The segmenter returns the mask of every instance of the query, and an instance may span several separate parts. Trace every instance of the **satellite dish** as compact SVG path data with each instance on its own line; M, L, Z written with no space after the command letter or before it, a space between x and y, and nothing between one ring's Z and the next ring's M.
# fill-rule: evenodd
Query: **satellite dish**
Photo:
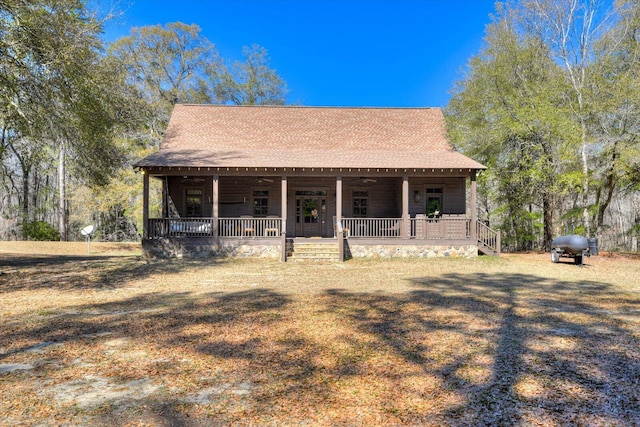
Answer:
M81 234L84 236L90 236L94 229L94 226L92 225L88 225L81 230Z
M90 244L91 234L94 230L94 225L89 225L85 227L80 231L83 236L86 236L87 240L88 248L88 253L90 253Z

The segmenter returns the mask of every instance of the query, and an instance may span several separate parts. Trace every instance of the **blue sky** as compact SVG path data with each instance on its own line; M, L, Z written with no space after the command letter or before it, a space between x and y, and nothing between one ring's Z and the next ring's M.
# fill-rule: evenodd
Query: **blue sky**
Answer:
M240 60L242 47L256 43L266 48L271 59L270 64L287 83L289 91L287 102L312 106L337 106L444 107L448 102L453 84L468 61L482 46L485 28L494 10L494 0L121 0L120 7L125 13L107 26L105 35L108 41L129 34L130 27L180 22L200 25L204 36L214 43L223 59Z

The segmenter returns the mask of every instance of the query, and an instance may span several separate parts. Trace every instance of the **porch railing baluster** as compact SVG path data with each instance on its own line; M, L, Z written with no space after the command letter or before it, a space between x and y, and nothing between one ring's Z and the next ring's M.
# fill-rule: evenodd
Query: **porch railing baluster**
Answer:
M410 238L428 240L455 239L467 239L471 237L471 220L464 216L459 216L432 218L419 216L409 219ZM255 218L251 217L218 218L218 232L220 238L280 238L282 231L282 219L278 217ZM165 237L213 237L213 218L153 218L148 221L149 239L155 239ZM402 218L342 218L342 228L346 238L400 239L403 222ZM496 236L491 235L482 227L477 227L478 240L487 240L489 244L496 244L490 240Z
M232 238L245 238L249 237L272 238L280 238L282 226L282 218L269 217L267 218L218 218L218 229L219 237ZM213 237L213 218L150 218L148 221L149 239L156 239L164 237Z
M471 235L471 220L463 216L442 217L436 218L429 218L425 216L419 216L416 218L410 218L409 223L410 239L468 239ZM393 238L401 238L401 231L404 221L400 218L342 218L342 224L346 238L380 238L384 239Z

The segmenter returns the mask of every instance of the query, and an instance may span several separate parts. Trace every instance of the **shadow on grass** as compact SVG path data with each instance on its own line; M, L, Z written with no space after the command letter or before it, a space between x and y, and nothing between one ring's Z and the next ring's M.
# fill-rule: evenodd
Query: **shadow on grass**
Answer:
M202 261L196 260L150 260L137 256L100 256L30 255L0 254L0 269L3 273L0 277L0 294L22 290L52 289L64 290L114 289L124 286L132 280L138 280L153 274L168 274L197 269L202 266ZM226 258L207 260L207 265L226 263Z
M56 313L35 323L0 326L4 347L13 342L91 343L99 334L131 338L134 343L149 343L171 355L204 358L199 372L184 372L195 383L210 375L224 375L224 382L246 382L251 388L244 397L232 396L222 402L222 390L206 403L219 423L246 422L247 411L260 422L308 422L328 408L338 410L344 402L345 412L330 419L334 422L359 422L354 409L358 396L347 402L354 384L380 384L380 389L359 391L367 411L381 413L379 420L402 424L477 425L578 424L640 425L640 369L639 338L632 329L640 309L639 300L596 282L575 283L521 274L457 274L411 279L411 290L397 294L354 292L344 289L330 289L315 297L301 298L265 288L194 294L173 291L139 296L108 303L72 307L77 312ZM163 401L147 400L147 407L159 421L173 425L190 424L189 405L179 399L169 398ZM135 261L105 273L99 280L115 284L130 277L189 267L179 263L151 266ZM433 379L443 390L430 392L408 385L416 376ZM27 350L28 345L0 355L0 360ZM104 414L105 423L122 412ZM312 324L319 329L312 334L303 326ZM110 259L85 260L81 262L118 262ZM70 268L88 268L75 266L77 260L66 260ZM337 336L322 331L336 328ZM44 268L60 265L53 261Z
M280 310L288 302L287 298L269 290L256 289L231 293L215 293L202 294L195 298L189 292L172 292L143 295L107 303L73 306L73 310L42 314L40 324L24 330L4 331L2 337L5 345L13 341L24 340L32 342L66 343L80 341L88 341L98 336L107 334L114 337L128 337L145 341L153 341L164 346L199 346L203 337L184 333L185 328L195 325L226 325L241 322L253 322L255 316L261 317L261 312L267 310ZM33 345L23 347L0 354L0 360L4 357L32 349Z
M616 293L606 285L594 282L575 283L558 280L553 281L533 275L452 274L445 278L419 278L412 281L419 289L400 296L358 294L335 290L327 292L332 310L343 312L359 331L373 335L403 360L420 368L427 375L436 375L449 390L463 398L464 403L452 406L442 413L442 423L452 425L478 425L482 426L529 425L535 422L566 425L640 425L640 392L637 384L640 377L639 338L633 331L635 322L626 324L620 317L629 316L637 322L640 310L640 300L632 296ZM421 422L418 412L406 422ZM482 360L489 356L491 363L483 367ZM474 377L479 369L486 371Z

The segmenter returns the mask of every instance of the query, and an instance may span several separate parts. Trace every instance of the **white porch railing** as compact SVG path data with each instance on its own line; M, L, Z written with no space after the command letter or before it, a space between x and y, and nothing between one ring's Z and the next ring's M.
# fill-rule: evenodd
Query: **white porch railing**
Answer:
M219 237L280 237L281 227L282 222L281 218L264 218L243 217L239 218L219 218Z
M154 218L149 220L149 238L154 239L164 237L214 237L214 218ZM218 218L218 237L240 238L249 237L280 237L282 226L282 218L260 218L243 217L239 218Z
M476 233L478 241L491 253L496 255L500 255L501 249L501 239L500 230L496 231L492 229L488 226L483 223L478 221L476 224Z
M429 240L434 239L468 239L472 237L471 230L472 223L469 218L462 216L434 218L421 217L408 219L408 238ZM273 217L264 218L241 217L237 218L218 218L218 237L231 238L280 238L282 231L282 219ZM163 237L214 237L214 218L156 218L148 220L149 239L155 239ZM403 234L402 229L405 223L401 218L342 218L341 226L346 238L368 238L380 239L401 238ZM494 247L499 246L494 231L485 226L477 226L475 231L477 238L487 246Z
M464 217L447 217L435 218L419 217L409 219L408 237L412 239L467 239L471 237L471 219ZM402 227L405 222L400 218L343 218L341 223L345 234L348 238L398 238L402 237Z
M212 236L213 232L213 219L211 218L160 218L149 219L149 238L170 237L188 236L191 237L205 237Z
M346 237L363 238L396 238L401 237L401 228L403 222L401 218L342 218L342 228Z

